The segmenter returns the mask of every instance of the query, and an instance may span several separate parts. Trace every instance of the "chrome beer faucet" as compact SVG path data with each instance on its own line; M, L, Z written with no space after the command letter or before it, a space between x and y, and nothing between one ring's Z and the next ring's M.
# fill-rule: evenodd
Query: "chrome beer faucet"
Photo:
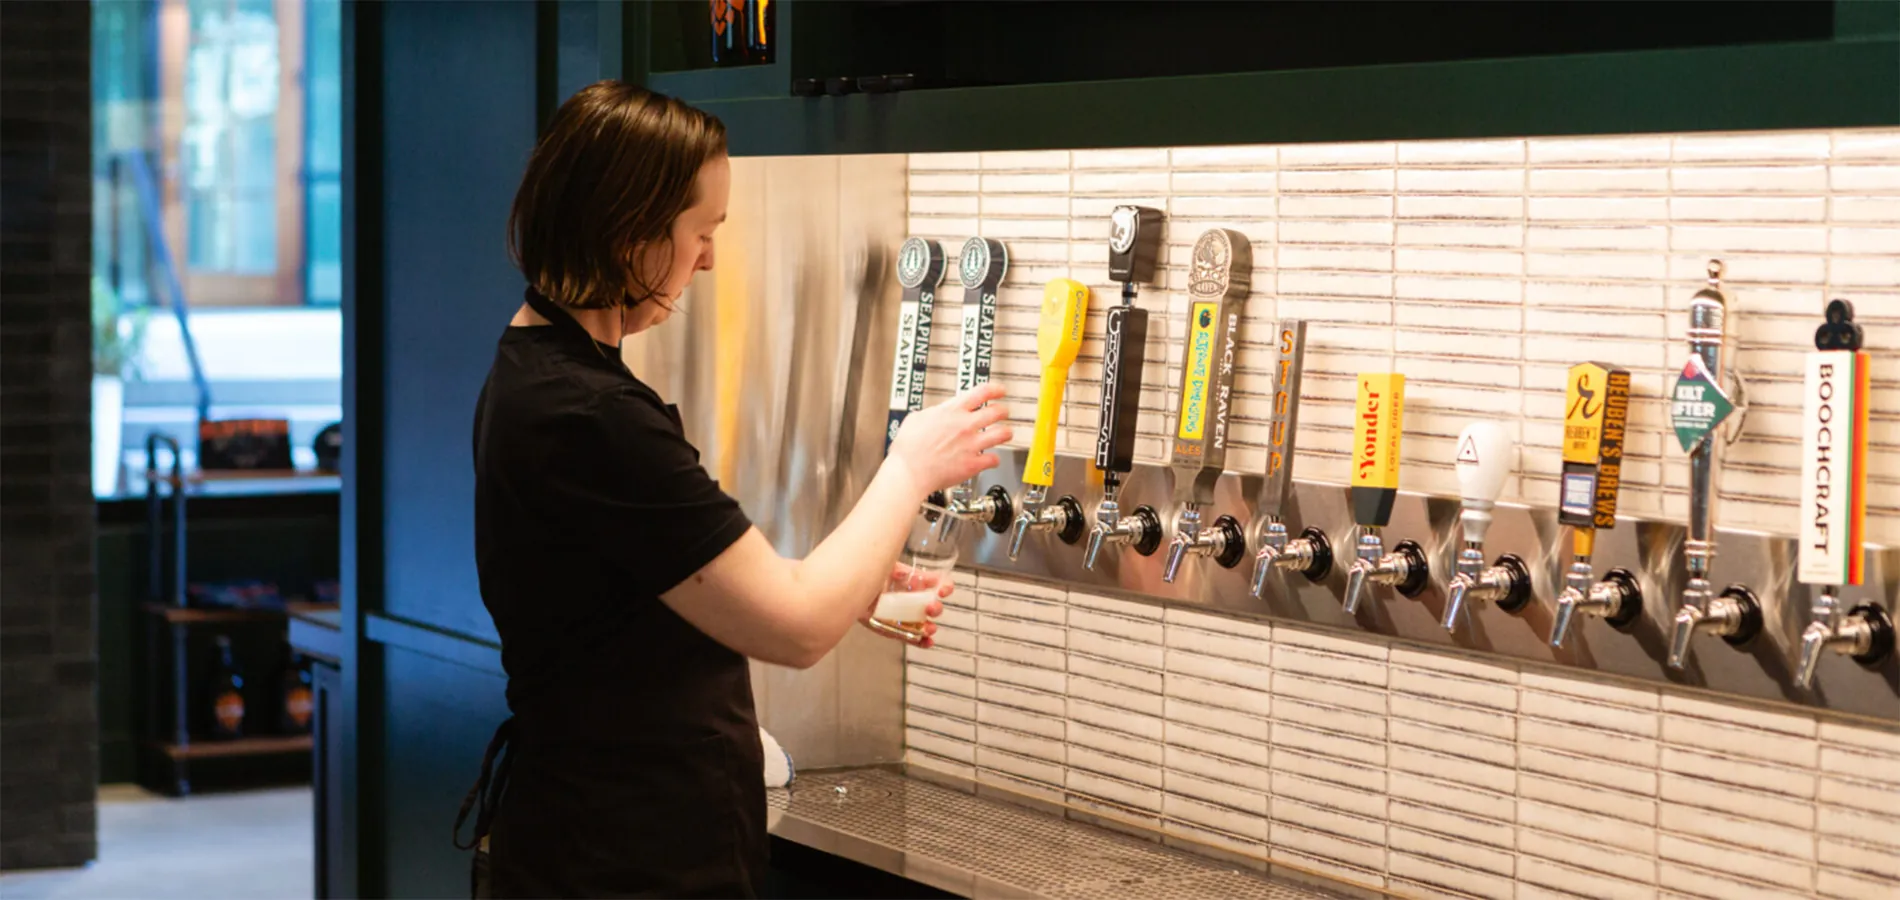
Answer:
M959 264L961 280L964 290L958 364L958 392L964 392L989 381L991 375L998 287L1007 270L1007 252L1002 242L972 236L962 247ZM980 495L976 491L975 479L971 479L953 488L949 494L947 512L956 518L981 522L998 535L1007 531L1013 518L1013 508L1008 490L999 485Z
M1124 518L1118 499L1122 478L1132 471L1145 358L1148 312L1136 304L1139 283L1153 283L1156 274L1163 216L1159 210L1137 206L1118 206L1111 212L1110 278L1122 284L1120 305L1110 308L1106 314L1102 393L1093 465L1104 474L1103 492L1084 557L1084 567L1093 571L1103 546L1128 544L1143 555L1153 554L1159 547L1161 527L1157 513L1143 505Z
M1572 528L1573 562L1566 578L1566 589L1558 596L1549 645L1561 649L1577 613L1605 618L1613 627L1624 628L1642 612L1643 600L1638 580L1628 569L1612 569L1601 582L1595 579L1591 561L1597 532L1615 527L1632 382L1627 371L1598 363L1581 363L1571 368L1568 378L1560 496L1559 522Z
M1276 568L1298 571L1314 582L1323 579L1332 567L1331 543L1323 531L1309 527L1297 539L1290 539L1284 517L1291 492L1301 391L1306 328L1305 320L1281 319L1275 327L1274 393L1270 412L1266 470L1256 502L1256 512L1263 517L1250 589L1253 597L1262 598L1269 572Z
M1671 395L1671 420L1680 444L1690 455L1690 516L1684 555L1688 578L1672 628L1668 664L1678 670L1686 665L1691 639L1697 631L1708 631L1739 647L1759 632L1762 618L1759 604L1745 587L1736 586L1715 594L1709 576L1716 549L1713 529L1721 448L1725 443L1720 428L1731 413L1745 410L1745 387L1739 378L1727 369L1725 320L1729 301L1721 286L1722 263L1710 261L1707 285L1691 299L1688 335L1691 353ZM1724 385L1733 384L1736 397L1732 401ZM1739 434L1739 419L1729 438Z
M1247 547L1239 523L1230 516L1219 516L1209 528L1202 530L1201 509L1213 501L1215 488L1224 471L1241 306L1251 286L1252 257L1249 239L1235 230L1216 228L1202 234L1194 246L1190 273L1188 325L1172 457L1177 501L1183 505L1164 568L1164 581L1173 583L1187 554L1211 557L1228 569L1239 563Z
M1865 666L1878 665L1895 651L1895 627L1892 619L1878 604L1868 602L1843 612L1844 605L1834 588L1829 587L1816 594L1812 608L1810 624L1802 631L1795 680L1802 689L1810 689L1824 649L1831 649Z
M1493 516L1494 505L1510 472L1512 441L1502 426L1494 422L1481 421L1469 425L1459 437L1456 465L1463 500L1461 517L1464 545L1457 559L1456 574L1449 587L1442 626L1454 632L1467 601L1493 601L1504 610L1514 612L1529 602L1531 585L1529 568L1514 554L1501 555L1490 567L1485 567L1483 547Z
M1866 454L1870 357L1863 349L1863 329L1855 323L1852 303L1837 299L1826 305L1825 323L1816 330L1815 350L1807 355L1804 385L1802 513L1797 575L1800 582L1820 588L1811 605L1811 622L1802 633L1795 679L1800 688L1810 689L1824 649L1830 648L1864 665L1877 665L1894 651L1894 622L1877 603L1867 602L1846 610L1838 588L1863 584L1865 551L1862 540L1866 493Z

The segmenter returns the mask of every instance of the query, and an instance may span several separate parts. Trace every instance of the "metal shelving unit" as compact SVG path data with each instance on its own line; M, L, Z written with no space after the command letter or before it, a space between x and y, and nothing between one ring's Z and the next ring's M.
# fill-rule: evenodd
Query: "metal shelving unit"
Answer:
M147 722L151 732L142 744L147 760L169 767L168 791L181 796L191 792L191 761L311 753L312 735L262 735L222 741L194 741L190 721L190 637L193 628L275 623L287 629L288 617L294 613L337 609L335 604L291 602L282 609L223 609L191 607L188 602L187 499L193 486L224 479L224 473L185 473L178 441L165 434L152 434L146 444L147 535L149 554L148 600L142 605L148 637ZM295 478L301 473L269 472L231 472L232 479ZM160 470L158 454L161 445L172 452L169 469Z

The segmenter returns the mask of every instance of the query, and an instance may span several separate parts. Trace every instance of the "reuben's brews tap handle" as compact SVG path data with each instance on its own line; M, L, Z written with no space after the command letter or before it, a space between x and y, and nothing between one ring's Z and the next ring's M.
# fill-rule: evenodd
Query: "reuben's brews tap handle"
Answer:
M933 240L910 238L901 246L898 262L898 278L903 290L898 320L885 448L887 452L905 416L922 408L929 346L936 294L944 276L946 261L941 245Z
M1553 648L1561 648L1577 612L1585 607L1621 628L1641 612L1641 595L1632 574L1626 571L1615 572L1601 585L1595 584L1591 561L1597 531L1615 528L1630 400L1631 379L1628 371L1599 363L1580 363L1568 370L1560 490L1559 523L1572 529L1573 561L1557 605L1549 642Z
M1105 317L1104 380L1094 464L1111 478L1132 471L1149 313L1135 304L1138 283L1153 283L1161 240L1162 212L1140 206L1119 206L1111 213L1110 278L1122 284L1121 305L1110 308Z
M1810 623L1802 633L1795 680L1804 689L1812 685L1822 651L1830 647L1867 666L1877 665L1894 652L1895 630L1891 615L1875 601L1844 610L1838 587L1858 585L1864 582L1864 528L1867 466L1866 457L1870 383L1870 358L1862 349L1862 328L1853 322L1853 304L1837 299L1827 304L1826 323L1816 331L1816 350L1808 355L1804 387L1802 513L1797 575L1801 582L1821 587L1812 601Z
M1252 263L1250 244L1245 236L1229 229L1210 229L1194 245L1189 288L1190 299L1188 327L1179 394L1179 413L1172 454L1177 501L1198 506L1212 503L1215 486L1224 469L1241 303L1250 291Z

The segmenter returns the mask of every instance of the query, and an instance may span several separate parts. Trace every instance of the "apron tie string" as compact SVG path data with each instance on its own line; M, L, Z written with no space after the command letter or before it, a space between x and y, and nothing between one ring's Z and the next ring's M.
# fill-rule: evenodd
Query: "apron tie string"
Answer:
M515 718L511 716L499 725L485 752L478 780L462 802L452 830L452 839L457 849L473 850L489 833L492 821L509 780L514 754L506 751L510 744L515 730ZM465 845L460 837L460 832L472 809L476 814L474 833Z

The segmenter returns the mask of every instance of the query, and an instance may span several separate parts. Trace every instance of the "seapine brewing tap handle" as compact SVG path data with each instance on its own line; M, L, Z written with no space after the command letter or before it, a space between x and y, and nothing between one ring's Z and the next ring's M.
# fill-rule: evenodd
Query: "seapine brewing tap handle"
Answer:
M933 239L909 238L900 247L897 269L898 278L903 290L898 318L885 449L887 453L905 416L922 408L930 338L934 316L936 293L944 277L946 261L941 245Z
M998 290L1007 270L1008 262L1006 249L1000 241L973 237L964 242L959 259L960 279L964 287L958 354L958 391L963 392L988 382L991 378ZM998 486L982 496L977 496L975 479L971 479L951 489L948 512L953 516L982 522L999 535L1008 530L1013 514L1007 490Z

